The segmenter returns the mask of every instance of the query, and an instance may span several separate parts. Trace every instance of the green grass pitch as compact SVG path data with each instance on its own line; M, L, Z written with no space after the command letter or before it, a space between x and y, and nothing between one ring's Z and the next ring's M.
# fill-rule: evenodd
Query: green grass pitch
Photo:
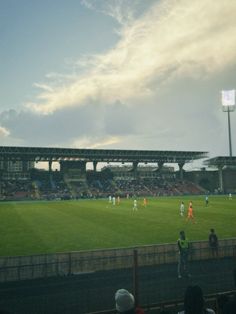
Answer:
M180 230L185 230L188 240L208 240L209 228L215 228L217 234L220 239L236 237L236 197L230 201L227 196L209 197L209 206L205 207L205 200L204 196L191 197L169 197L149 198L147 208L142 207L143 199L138 199L138 211L133 211L133 200L121 199L120 205L113 206L109 204L107 199L95 200L20 202L0 202L0 256L8 256L25 255L106 248L129 247L149 244L166 243L176 242ZM192 200L196 223L186 222L186 218L181 217L179 213L180 203L183 199L185 203L185 212L191 199Z

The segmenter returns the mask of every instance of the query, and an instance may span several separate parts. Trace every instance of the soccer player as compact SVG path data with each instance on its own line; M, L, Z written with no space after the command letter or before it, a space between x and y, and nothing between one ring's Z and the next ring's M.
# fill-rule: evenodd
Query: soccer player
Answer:
M193 208L192 201L190 201L188 211L188 215L186 220L189 221L187 220L192 220L194 224L195 222L195 221L193 213Z
M120 205L120 196L117 196L117 205Z
M137 207L137 201L138 200L134 199L133 206L133 210L136 210L136 212L138 208Z
M109 202L111 205L112 201L112 197L113 196L109 195Z
M145 197L143 200L143 205L146 209L147 203L147 199Z
M112 203L114 207L116 204L116 199L114 195L112 198Z
M207 207L209 203L209 198L207 194L205 197L205 203L206 207Z
M184 202L182 201L180 205L180 214L183 218L184 214L185 206L184 207Z
M229 193L229 200L232 200L232 195L233 194Z

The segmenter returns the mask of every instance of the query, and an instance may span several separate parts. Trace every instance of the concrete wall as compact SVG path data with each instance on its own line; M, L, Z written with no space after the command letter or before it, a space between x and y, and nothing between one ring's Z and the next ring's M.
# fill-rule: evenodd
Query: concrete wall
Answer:
M28 279L41 278L56 276L77 274L98 271L102 271L129 268L133 268L134 258L134 250L137 250L138 260L138 266L158 265L172 263L177 263L178 259L178 253L177 244L173 244L151 245L138 247L102 250L84 251L64 253L27 256L5 257L0 257L0 282L13 281ZM190 260L202 260L212 258L211 252L207 241L191 242ZM218 258L222 258L226 256L236 256L236 238L219 240L219 253Z

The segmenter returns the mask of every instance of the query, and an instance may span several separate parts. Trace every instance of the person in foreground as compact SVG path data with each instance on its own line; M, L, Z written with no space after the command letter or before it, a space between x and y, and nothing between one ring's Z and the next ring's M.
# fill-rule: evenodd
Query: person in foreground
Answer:
M118 313L127 314L144 314L144 312L142 308L138 307L135 306L135 301L134 297L128 290L124 289L120 289L116 291L115 296L116 309Z
M206 308L205 305L202 289L198 286L196 285L194 286L188 286L185 292L184 301L184 310L180 312L177 313L179 314L215 314L215 312L211 309Z
M236 312L236 294L234 294L234 296L232 298L226 297L224 304L222 304L222 313L225 314L235 314ZM233 274L234 284L236 288L236 266L233 271Z

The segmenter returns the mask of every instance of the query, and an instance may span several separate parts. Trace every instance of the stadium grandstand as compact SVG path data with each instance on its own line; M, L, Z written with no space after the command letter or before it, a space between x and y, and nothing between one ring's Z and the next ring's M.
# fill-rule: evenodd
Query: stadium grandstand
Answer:
M189 242L189 259L192 275L179 279L177 275L177 267L179 256L176 243L137 245L133 247L72 251L16 256L0 256L0 308L9 313L92 313L103 314L114 313L114 291L125 287L135 295L136 302L144 308L145 312L151 314L167 312L173 314L183 309L183 298L186 287L191 284L197 284L203 288L207 306L214 309L217 314L221 313L222 302L233 300L235 293L233 278L233 270L236 265L236 238L219 239L217 257L213 255L207 239ZM39 204L43 203L70 204L80 204L84 202L91 204L102 202L107 204L109 196L134 199L138 198L161 199L169 198L175 201L189 196L204 199L206 195L232 194L236 193L236 157L217 157L208 159L208 152L186 151L118 150L111 150L0 146L0 194L1 204L19 204ZM185 165L204 158L204 166L199 170L184 170ZM61 213L64 220L70 215L64 212L64 207L59 210L53 209L53 213ZM47 170L35 167L39 161L48 164ZM173 222L165 221L166 229L173 227ZM40 209L37 209L34 222L38 223L39 213ZM103 218L94 217L96 222L103 224ZM6 227L12 232L11 220ZM53 163L59 164L59 169L54 170ZM91 234L85 237L97 238L97 234ZM81 241L82 237L79 233L75 241ZM204 232L197 223L197 232ZM29 223L33 235L35 227ZM205 215L205 202L201 212ZM169 205L164 207L166 216ZM134 237L143 230L136 230ZM93 165L92 169L87 168L88 163ZM154 222L157 230L159 230L158 222ZM142 223L143 216L136 219ZM228 204L233 208L234 200ZM116 214L120 220L120 214L117 209ZM121 237L126 238L124 229ZM153 218L147 218L150 225ZM105 233L104 237L109 238L109 234ZM98 202L90 201L98 198ZM36 231L36 239L40 237ZM5 236L2 232L3 244ZM109 230L113 228L109 223Z
M204 167L198 171L184 171L185 164L207 157L207 152L181 151L122 150L72 149L67 148L19 147L13 147L1 146L0 151L0 195L1 199L62 199L96 197L105 197L110 194L123 196L128 194L133 196L134 192L139 196L146 195L151 196L195 194L201 194L207 191L218 193L235 193L235 186L235 158L219 157L207 160L205 164L216 169L207 171ZM34 166L39 162L48 162L48 170L38 169ZM59 163L61 169L54 171L52 166L54 162ZM86 170L86 163L93 163L93 170ZM104 166L97 172L97 167L100 162ZM178 167L176 171L174 165Z
M23 199L27 198L32 199L44 198L48 199L57 198L66 199L70 198L99 197L104 197L109 194L122 196L128 194L133 195L134 191L139 195L147 195L151 196L160 195L170 195L191 194L204 193L204 188L193 182L189 183L185 181L183 168L185 164L207 156L207 152L179 151L116 150L75 149L59 148L13 147L0 147L0 168L1 184L0 191L1 199ZM40 162L48 162L48 171L35 169L35 163ZM52 166L53 162L58 162L60 165L60 171L53 171ZM93 171L86 171L86 163L92 162L93 166ZM176 173L173 167L168 167L164 164L177 164L179 169ZM96 171L98 163L107 163L100 171ZM119 167L110 167L109 163L119 163ZM130 166L124 165L127 163L131 164Z

